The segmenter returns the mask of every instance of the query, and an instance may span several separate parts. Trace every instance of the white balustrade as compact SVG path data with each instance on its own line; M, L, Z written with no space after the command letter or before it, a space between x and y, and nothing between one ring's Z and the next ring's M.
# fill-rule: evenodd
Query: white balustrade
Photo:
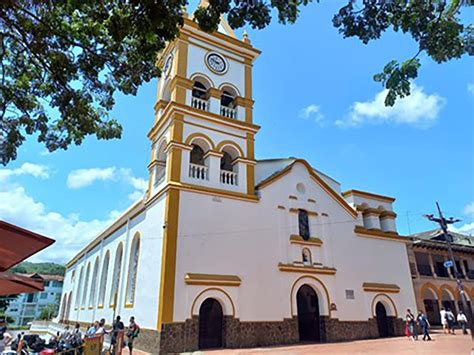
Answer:
M237 172L222 170L221 169L220 178L221 183L229 185L237 186L238 185L237 176Z
M235 119L237 118L237 113L235 108L225 107L227 106L221 106L221 115L228 118Z
M200 165L191 163L189 165L189 177L196 179L203 180L208 180L208 167L204 165Z
M209 104L207 100L201 99L196 97L192 97L191 100L191 106L194 108L205 111L208 111L209 107Z

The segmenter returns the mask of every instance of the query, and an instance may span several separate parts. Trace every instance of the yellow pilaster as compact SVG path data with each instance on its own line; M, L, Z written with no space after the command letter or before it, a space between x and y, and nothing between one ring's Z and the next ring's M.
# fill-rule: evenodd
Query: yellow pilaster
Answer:
M246 59L245 62L245 98L251 100L252 100L252 63L250 59ZM245 110L246 115L245 115L247 124L248 123L252 123L253 121L253 112L251 107L246 107Z
M255 192L255 174L254 165L248 164L247 165L247 193L252 196ZM254 159L254 135L250 133L247 133L247 159L255 160Z

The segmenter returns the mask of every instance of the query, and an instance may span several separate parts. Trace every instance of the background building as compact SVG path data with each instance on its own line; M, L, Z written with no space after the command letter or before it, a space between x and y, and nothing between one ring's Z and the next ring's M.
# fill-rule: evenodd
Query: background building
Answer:
M453 268L446 268L443 263L448 260L448 249L441 230L437 229L421 233L411 235L408 245L408 254L416 299L417 308L426 312L431 323L436 325L441 324L439 311L441 307L449 308L456 314L461 308L461 300L454 274ZM450 233L453 238L452 247L456 265L464 285L464 289L469 301L474 295L474 237L452 232Z
M6 315L13 318L15 320L14 325L22 326L27 324L27 323L39 318L44 308L51 305L55 305L50 309L58 311L63 285L64 277L55 275L38 275L44 279L44 291L35 293L21 294L14 300L10 304L6 311Z

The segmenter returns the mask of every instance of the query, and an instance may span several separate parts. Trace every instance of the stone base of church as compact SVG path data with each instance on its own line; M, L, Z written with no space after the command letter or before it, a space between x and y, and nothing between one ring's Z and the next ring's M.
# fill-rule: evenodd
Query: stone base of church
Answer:
M223 326L223 348L243 348L294 344L299 342L298 321L296 317L278 322L246 322L226 315ZM199 321L197 316L183 322L164 325L162 332L143 329L136 340L135 348L155 354L160 354L187 352L199 350ZM374 317L366 321L341 321L327 317L320 317L320 330L321 342L336 342L375 338L379 337L377 321ZM404 320L393 317L387 317L389 334L396 336L404 336Z

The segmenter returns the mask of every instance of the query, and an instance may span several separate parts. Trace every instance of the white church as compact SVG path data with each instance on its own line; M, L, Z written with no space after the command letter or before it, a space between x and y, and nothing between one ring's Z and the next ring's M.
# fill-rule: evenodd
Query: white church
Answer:
M340 183L311 166L306 160L294 158L255 160L254 142L260 127L253 122L252 66L260 52L252 46L246 34L240 41L223 19L217 33L202 32L191 19L185 18L179 38L168 44L158 60L164 72L158 85L154 122L148 134L151 144L148 191L142 200L138 201L68 262L59 317L61 321L88 324L97 319L105 318L109 325L116 314L127 320L133 314L142 328L136 347L155 354L191 351L210 348L234 348L305 342L326 342L400 335L404 332L403 318L407 308L416 309L404 237L398 236L392 204L395 198L357 190L342 191Z

